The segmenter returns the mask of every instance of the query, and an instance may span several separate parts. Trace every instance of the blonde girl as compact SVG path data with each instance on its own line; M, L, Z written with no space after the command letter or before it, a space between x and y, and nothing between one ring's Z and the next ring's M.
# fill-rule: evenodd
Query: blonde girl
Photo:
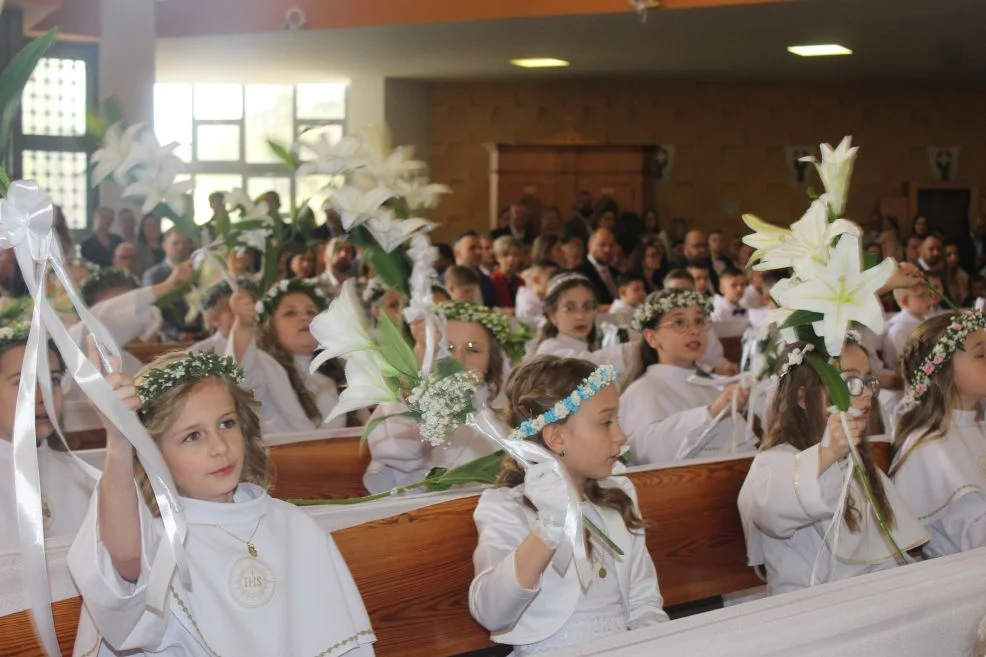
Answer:
M562 575L549 564L564 534L568 483L547 463L534 465L525 472L511 460L506 460L497 487L483 492L474 515L480 537L473 558L476 573L469 592L470 610L475 619L490 631L493 641L514 646L517 657L565 647L667 621L656 573L645 544L644 530L632 482L613 473L626 438L617 422L620 403L615 370L610 366L597 367L583 360L540 355L515 369L507 383L508 421L530 439L553 453L577 490L584 491L583 512L625 552L621 557L594 538L589 539L593 578L584 589L572 564ZM577 409L536 431L541 419L562 400L571 399L578 390Z
M827 390L815 369L805 359L810 355L826 358L811 345L796 342L781 352L777 362L778 388L773 398L764 440L739 494L738 504L746 538L749 565L765 568L768 593L776 594L805 588L817 583L841 580L896 565L894 551L881 534L875 516L854 475L837 530L829 527L837 513L847 471L851 466L850 441L856 445L872 487L877 507L890 527L897 546L904 552L917 548L929 539L887 477L873 464L866 435L871 415L879 415L874 403L878 383L871 370L869 355L861 346L849 340L840 355L842 378L846 382L854 414L848 421L849 434L845 432L838 413L830 413Z
M135 411L158 447L176 485L188 527L185 549L192 586L187 589L174 578L163 615L148 608L145 599L151 561L164 531L146 475L135 460L133 448L106 420L107 444L104 469L84 524L69 552L68 565L86 606L76 643L76 655L130 655L175 654L211 657L218 655L372 655L373 633L364 607L351 576L332 539L295 506L269 498L266 489L271 477L253 396L241 387L242 371L233 360L209 352L166 354L140 372L135 381L116 373L106 378L124 404Z
M905 401L909 407L898 420L894 437L894 457L891 473L901 494L930 533L931 539L924 549L926 556L940 556L986 546L986 427L977 419L981 402L986 396L986 317L977 311L947 313L927 320L916 329L904 347L902 360L906 386Z

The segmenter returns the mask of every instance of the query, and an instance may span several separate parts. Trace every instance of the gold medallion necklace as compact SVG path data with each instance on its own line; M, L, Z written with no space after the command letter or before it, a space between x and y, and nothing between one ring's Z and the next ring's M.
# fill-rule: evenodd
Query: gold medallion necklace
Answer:
M258 520L256 525L253 531L247 539L245 540L234 534L225 528L219 525L212 525L242 543L246 544L248 553L252 558L257 558L258 553L253 543L253 539L258 530L263 519L262 515Z

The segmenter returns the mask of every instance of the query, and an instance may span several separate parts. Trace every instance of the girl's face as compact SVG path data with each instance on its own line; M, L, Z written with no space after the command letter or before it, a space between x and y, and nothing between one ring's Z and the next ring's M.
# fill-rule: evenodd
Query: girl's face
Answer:
M611 475L614 466L627 439L618 422L619 393L615 385L611 385L582 403L578 410L564 424L558 425L552 446L559 454L564 450L561 460L580 491L587 479L602 479Z
M164 459L173 477L181 495L194 499L216 502L230 502L243 470L245 443L235 410L234 399L223 383L216 380L207 380L194 387L181 406L177 417L161 438L159 444Z
M449 321L447 327L449 352L466 370L476 373L485 377L490 366L491 350L496 347L491 343L487 330L481 325L475 322Z
M953 270L959 267L959 258L958 247L951 244L944 247L944 255L946 269Z
M957 349L953 357L954 381L960 410L973 410L978 402L986 397L986 331L981 330L970 334L966 337L963 349Z
M657 351L661 363L687 369L694 367L694 363L704 352L707 338L708 320L704 312L698 305L684 309L680 308L673 309L663 316L655 329L645 329L643 336L649 345Z
M25 345L8 348L0 357L0 439L12 440L17 400L24 357ZM61 419L63 398L61 385L64 373L55 353L49 350L49 364L52 382L52 400L56 417ZM39 444L54 432L54 427L44 406L40 386L36 388L35 419L35 432Z
M318 313L318 308L311 298L305 292L293 292L283 296L274 313L272 320L275 333L279 343L290 353L297 356L311 356L318 343L310 332L309 328L312 320Z
M373 307L372 314L375 320L379 320L381 312L386 313L395 326L401 326L401 315L403 308L403 297L397 291L388 290L378 304Z
M662 256L660 248L654 245L646 247L643 263L646 270L654 270L659 269L662 265Z
M872 401L874 393L875 379L872 374L869 359L865 351L857 345L848 345L843 349L840 359L844 377L851 379L856 378L862 380L858 382L851 382L850 391L853 387L852 383L862 383L860 395L850 396L851 407L861 413L864 420L868 422L872 405Z
M597 301L594 291L580 285L567 290L560 295L556 311L547 314L549 319L558 329L559 334L585 341L588 337L594 325L597 306Z

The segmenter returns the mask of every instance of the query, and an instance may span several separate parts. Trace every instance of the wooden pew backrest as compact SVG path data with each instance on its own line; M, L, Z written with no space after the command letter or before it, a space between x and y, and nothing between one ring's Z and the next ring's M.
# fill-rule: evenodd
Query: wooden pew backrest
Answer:
M723 349L723 355L725 359L732 363L739 363L742 352L742 337L734 336L732 337L721 337L720 339Z
M167 353L188 349L194 343L147 343L135 341L122 347L143 363L146 364L151 362L160 355Z
M370 461L369 447L360 444L360 437L335 438L273 446L269 451L274 473L274 484L270 494L280 499L304 498L309 499L323 498L336 499L365 496L367 492L363 484L363 475Z

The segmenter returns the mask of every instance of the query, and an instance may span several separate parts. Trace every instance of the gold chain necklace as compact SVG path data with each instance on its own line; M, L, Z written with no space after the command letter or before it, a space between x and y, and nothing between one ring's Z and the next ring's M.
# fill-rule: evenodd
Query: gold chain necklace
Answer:
M257 558L258 553L253 543L253 539L258 530L263 519L262 515L258 520L256 525L253 531L247 539L245 540L234 534L220 525L212 525L237 540L245 544L246 544L249 555L254 558Z

